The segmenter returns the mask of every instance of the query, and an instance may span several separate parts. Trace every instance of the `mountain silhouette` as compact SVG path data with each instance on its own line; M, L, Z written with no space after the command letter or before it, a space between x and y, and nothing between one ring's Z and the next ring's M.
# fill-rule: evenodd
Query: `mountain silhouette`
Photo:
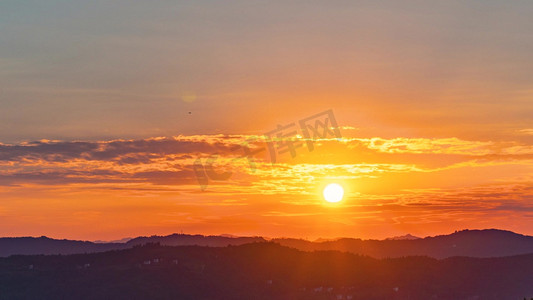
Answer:
M418 237L414 236L410 234L405 234L407 235L391 237L386 239L387 240L410 240L421 239Z
M533 237L523 235L508 231L492 229L484 230L468 230L458 231L451 234L420 239L402 240L367 240L344 238L333 241L313 242L297 239L279 239L273 240L283 245L306 251L321 250L337 250L366 255L378 258L410 256L427 256L435 258L444 258L456 256L483 257L497 257L533 253Z
M523 299L533 297L533 254L496 258L479 258L457 257L438 260L427 257L406 257L390 259L379 259L337 251L320 251L306 252L269 242L260 242L227 247L178 246L174 247L151 243L123 250L117 250L92 254L15 256L0 259L0 299L282 299L366 299Z
M314 242L300 239L278 238L270 241L289 247L307 251L326 250L335 250L349 252L378 258L410 256L427 256L435 258L444 258L456 256L481 257L499 257L533 253L533 237L502 230L492 229L484 230L468 230L458 231L449 235L412 239L365 240L349 238ZM35 238L31 237L9 238L0 238L0 257L18 254L30 255L35 254L65 254L88 253L125 249L148 243L156 243L169 246L182 246L191 245L217 247L233 246L267 241L261 237L204 236L200 235L174 234L166 236L154 236L134 238L125 243L97 243L85 241L59 240L45 237Z
M90 253L131 248L135 246L150 243L158 243L171 246L190 245L218 247L224 247L230 245L240 245L255 242L264 242L265 239L258 237L238 237L216 236L193 235L181 234L173 234L166 236L161 236L139 237L131 239L124 243L107 243L84 241L71 240L61 239L63 240L49 238L44 236L40 237L32 237L0 238L0 257L15 255L61 254L65 255L69 254Z

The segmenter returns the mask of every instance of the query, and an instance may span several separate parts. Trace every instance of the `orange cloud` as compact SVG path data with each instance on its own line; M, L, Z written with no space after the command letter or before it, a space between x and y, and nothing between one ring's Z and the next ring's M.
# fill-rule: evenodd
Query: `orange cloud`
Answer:
M484 220L493 220L496 224L505 224L504 215L512 215L514 219L506 229L518 226L518 221L531 216L533 162L530 146L514 142L467 141L455 138L437 139L416 138L353 138L316 140L314 152L301 146L294 157L288 153L279 154L277 163L271 163L266 144L261 141L245 142L257 137L243 135L205 135L137 140L122 140L87 142L45 141L0 146L0 213L5 234L21 234L33 228L44 228L56 234L102 237L102 231L113 237L134 234L171 233L179 226L194 232L217 233L221 230L234 233L279 235L291 228L286 234L303 236L309 226L317 230L315 236L362 235L407 231L415 234L424 235L467 224L486 224ZM198 158L203 164L210 155L219 155L214 168L217 172L230 171L232 175L226 180L210 180L207 190L201 191L193 166ZM348 189L341 210L323 206L319 187L330 181L342 183ZM264 150L249 161L243 150L243 145Z

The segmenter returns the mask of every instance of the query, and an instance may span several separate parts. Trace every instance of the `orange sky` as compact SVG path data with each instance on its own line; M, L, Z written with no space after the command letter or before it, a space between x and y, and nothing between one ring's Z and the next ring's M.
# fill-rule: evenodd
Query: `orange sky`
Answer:
M291 236L314 238L346 236L378 238L407 233L424 236L466 228L502 228L532 234L531 217L533 149L530 145L513 142L471 141L454 138L357 138L357 129L342 127L343 139L327 138L314 140L315 148L312 152L305 146L297 148L294 158L290 153L278 153L276 164L272 164L267 150L255 156L255 167L250 166L242 151L244 141L252 137L215 135L93 142L67 142L45 141L15 145L2 145L1 210L2 234L12 236L45 234L58 237L93 239L179 232L218 234L227 233L242 235ZM219 155L214 167L215 172L232 171L231 177L225 180L210 180L203 192L191 166L199 157L205 167L208 156ZM346 188L346 196L340 204L325 204L320 189L329 182L338 182ZM250 147L266 148L267 143L255 142Z
M409 233L420 236L449 233L464 228L500 228L533 235L533 76L532 1L410 1L258 2L253 1L141 3L117 0L112 3L73 1L68 5L39 2L0 2L0 236L45 235L50 237L100 240L152 234L189 233L308 237L340 237L384 238ZM293 154L280 152L274 165L264 139L250 144L260 151L252 168L242 152L246 141L291 123L295 142L305 142L298 121L331 109L341 135L315 139L313 152L304 144ZM211 155L219 156L213 170L233 172L227 180L211 180L203 192L193 168L197 159L204 165ZM343 202L327 206L321 196L321 187L330 182L340 182L346 190Z

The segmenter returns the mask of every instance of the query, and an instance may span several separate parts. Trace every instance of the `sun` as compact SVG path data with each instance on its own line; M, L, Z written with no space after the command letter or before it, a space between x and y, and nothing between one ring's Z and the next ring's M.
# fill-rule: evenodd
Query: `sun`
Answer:
M324 188L323 193L324 198L327 202L334 203L341 201L344 195L344 190L342 186L336 183L333 183L329 184Z

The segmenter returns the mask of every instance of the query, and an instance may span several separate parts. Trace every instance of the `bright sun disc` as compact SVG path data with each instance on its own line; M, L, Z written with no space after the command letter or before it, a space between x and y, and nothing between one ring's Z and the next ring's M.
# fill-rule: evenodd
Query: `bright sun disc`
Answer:
M324 198L327 202L334 203L338 202L342 200L344 194L344 190L342 186L336 183L331 183L324 188L323 193Z

